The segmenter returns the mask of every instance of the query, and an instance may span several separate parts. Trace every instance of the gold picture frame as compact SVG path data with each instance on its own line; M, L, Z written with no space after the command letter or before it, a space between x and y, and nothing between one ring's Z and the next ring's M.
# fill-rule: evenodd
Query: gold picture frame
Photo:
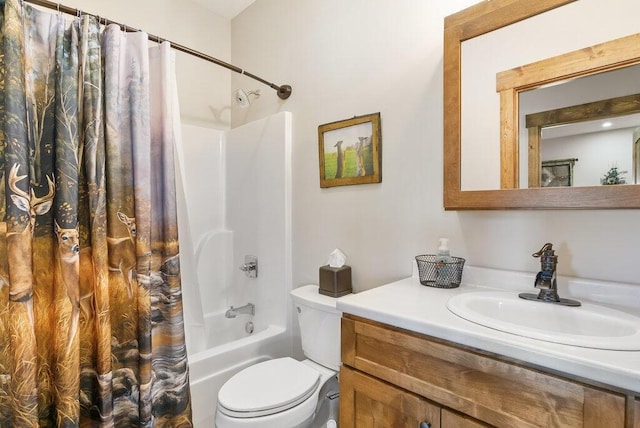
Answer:
M318 129L320 177L320 188L349 185L375 183L380 183L382 179L381 170L382 161L381 156L381 129L380 112L320 125Z

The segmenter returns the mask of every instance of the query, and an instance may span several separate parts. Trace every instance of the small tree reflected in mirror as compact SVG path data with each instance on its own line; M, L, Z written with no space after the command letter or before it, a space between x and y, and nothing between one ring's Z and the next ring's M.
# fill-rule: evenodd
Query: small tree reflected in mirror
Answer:
M611 185L626 184L626 179L622 176L628 172L626 171L618 171L618 167L611 167L601 180L602 185Z

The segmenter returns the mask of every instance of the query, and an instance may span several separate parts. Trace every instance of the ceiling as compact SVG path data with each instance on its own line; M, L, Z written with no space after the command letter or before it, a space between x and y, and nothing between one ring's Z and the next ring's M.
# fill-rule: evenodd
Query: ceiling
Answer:
M219 15L231 20L254 2L256 0L191 0Z

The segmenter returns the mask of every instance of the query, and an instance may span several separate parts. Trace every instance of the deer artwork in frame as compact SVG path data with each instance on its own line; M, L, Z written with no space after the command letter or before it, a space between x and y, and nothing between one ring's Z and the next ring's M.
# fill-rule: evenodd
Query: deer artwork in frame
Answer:
M344 120L325 124L318 126L320 178L320 188L349 185L373 183L380 183L382 178L381 171L382 162L381 151L381 134L380 113L375 113Z

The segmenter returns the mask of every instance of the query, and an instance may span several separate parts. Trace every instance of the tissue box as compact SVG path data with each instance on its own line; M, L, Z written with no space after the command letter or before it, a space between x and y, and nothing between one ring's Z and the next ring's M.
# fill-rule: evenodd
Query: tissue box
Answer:
M336 268L326 265L319 268L319 293L325 295L332 297L338 297L343 296L352 292L351 267L346 265Z

